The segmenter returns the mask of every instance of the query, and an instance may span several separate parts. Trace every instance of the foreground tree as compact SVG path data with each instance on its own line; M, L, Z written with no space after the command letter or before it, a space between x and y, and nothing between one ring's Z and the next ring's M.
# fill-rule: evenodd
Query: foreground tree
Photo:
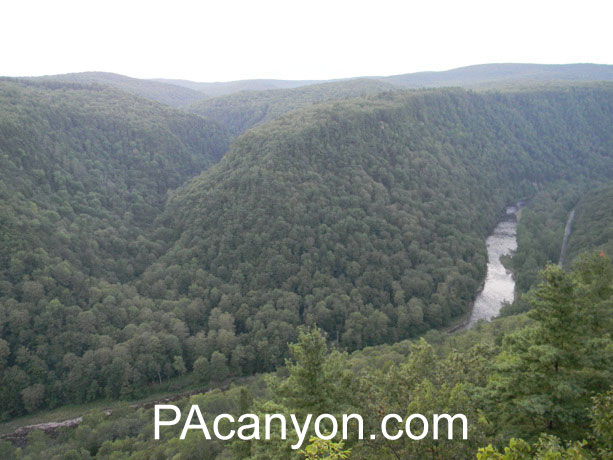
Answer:
M509 446L504 448L504 452L500 452L491 446L479 450L477 454L477 460L593 460L594 458L584 447L584 443L577 442L567 446L563 446L558 439L552 436L544 436L533 446L521 439L511 439Z
M606 393L596 396L590 412L591 424L591 430L587 440L564 443L554 436L543 434L533 446L521 439L512 438L502 453L491 445L478 451L476 460L607 460L613 459L613 389Z
M611 339L612 324L611 320L613 285L613 273L609 259L595 255L581 259L569 274L552 264L543 271L543 281L528 298L533 310L529 314L535 321L533 325L505 337L502 352L498 357L495 370L489 384L492 407L497 416L512 433L524 435L534 439L542 431L566 439L578 440L585 437L591 397L607 390L613 378L613 343Z
M306 460L316 460L321 459L338 460L350 458L349 457L351 450L344 449L344 444L342 441L337 443L330 441L320 439L316 437L311 437L309 441L309 445L303 450L298 453L304 455Z

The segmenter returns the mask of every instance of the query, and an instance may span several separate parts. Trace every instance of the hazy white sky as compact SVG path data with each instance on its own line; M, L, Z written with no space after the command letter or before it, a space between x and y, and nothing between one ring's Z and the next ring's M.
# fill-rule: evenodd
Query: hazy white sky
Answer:
M37 75L96 70L114 72L141 78L182 78L200 81L219 81L254 78L323 79L368 75L386 75L428 70L443 70L471 64L494 62L520 62L553 63L589 62L613 64L613 1L469 0L444 1L440 0L404 1L374 0L369 2L337 0L168 1L114 0L2 0L0 11L0 76Z

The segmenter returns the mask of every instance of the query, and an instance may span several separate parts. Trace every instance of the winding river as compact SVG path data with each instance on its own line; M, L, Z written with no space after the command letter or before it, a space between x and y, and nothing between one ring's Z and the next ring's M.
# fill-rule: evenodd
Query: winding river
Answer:
M470 316L460 329L467 329L472 327L480 320L490 320L498 315L504 301L513 302L515 283L512 273L505 268L499 258L504 255L511 255L517 248L516 232L517 226L517 214L522 204L518 203L517 205L507 207L506 214L486 240L488 259L486 278L482 289L476 297Z

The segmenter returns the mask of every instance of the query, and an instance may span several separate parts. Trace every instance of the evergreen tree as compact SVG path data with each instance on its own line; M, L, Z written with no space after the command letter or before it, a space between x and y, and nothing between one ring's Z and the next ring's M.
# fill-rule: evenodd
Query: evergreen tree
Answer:
M613 378L613 343L611 339L611 296L613 284L613 272L609 259L594 255L578 262L572 272L566 273L558 265L550 265L543 272L543 280L529 297L534 325L504 337L504 350L498 357L495 371L490 382L492 403L497 405L496 412L499 418L524 434L536 436L540 432L552 433L567 439L582 439L588 424L588 409L595 394L605 391Z

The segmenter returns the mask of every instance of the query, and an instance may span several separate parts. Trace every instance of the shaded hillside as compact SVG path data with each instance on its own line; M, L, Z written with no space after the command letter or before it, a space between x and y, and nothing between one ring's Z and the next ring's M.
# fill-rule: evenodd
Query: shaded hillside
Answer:
M604 252L609 258L613 253L613 183L588 193L581 198L575 209L575 218L572 225L572 232L570 236L567 256L569 263L579 254L586 251Z
M35 80L50 80L68 82L89 84L94 83L111 86L141 97L168 105L177 108L189 105L205 98L206 96L199 92L185 87L151 80L133 78L117 74L105 72L83 72L81 73L74 73L36 77Z
M59 83L36 83L0 81L0 177L1 213L0 278L20 292L22 282L39 263L33 261L44 253L86 274L108 275L112 279L128 277L135 267L128 255L134 253L137 238L162 209L166 193L217 161L227 148L228 140L225 130L217 124L114 90L101 87Z
M288 112L321 102L373 94L394 89L393 85L373 80L358 79L345 81L306 86L299 88L262 91L245 91L226 96L208 99L192 105L189 110L208 118L218 121L227 127L232 135L238 135L254 126L275 119Z
M159 321L145 318L155 305L141 301L128 283L154 261L163 247L162 236L151 224L163 207L167 192L216 162L228 148L227 132L215 123L107 87L53 82L20 81L0 81L0 418L59 404L95 398L105 395L119 397L121 387L125 391L150 382L149 372L161 378L173 371L139 371L133 367L143 356L135 347L133 360L126 349L113 349L114 344L139 335L132 332L122 338L127 323L148 324L151 320L157 329L164 328ZM121 374L108 374L108 381L117 384L115 390L97 381L92 372L109 372L102 357L122 357L115 365L126 371L124 383ZM93 350L106 349L89 368L80 366L82 356L94 357Z
M537 280L538 273L549 263L558 264L564 233L564 229L569 213L576 204L580 197L588 188L587 184L580 184L562 181L550 184L540 190L531 198L526 207L521 210L520 218L517 229L517 237L518 249L508 261L508 267L514 272L515 286L515 310L527 307L519 295L526 293ZM514 311L507 308L504 312L509 313Z
M521 216L517 230L518 249L511 258L506 261L507 265L513 272L516 283L515 288L515 300L511 306L503 308L502 314L508 315L525 311L528 307L522 295L528 292L538 280L538 274L548 263L559 264L565 229L571 211L575 209L575 218L572 223L569 241L575 243L569 246L564 267L569 267L580 253L605 251L607 255L612 251L613 235L610 230L613 226L613 200L611 200L611 186L582 177L571 182L561 181L546 185L532 197L526 207L521 210Z
M177 240L173 248L142 277L141 293L170 299L184 296L204 302L203 328L220 314L227 319L246 369L269 369L300 323L317 324L349 349L398 340L432 327L444 326L466 311L485 273L485 236L493 226L504 204L530 193L534 182L611 174L613 142L610 126L613 119L613 90L611 86L499 94L475 94L459 90L388 93L375 99L337 102L294 113L250 131L237 139L221 163L174 193L165 213L165 224L175 229ZM234 352L222 342L215 325L208 335L210 349L221 349L234 360ZM156 293L148 287L156 283Z

